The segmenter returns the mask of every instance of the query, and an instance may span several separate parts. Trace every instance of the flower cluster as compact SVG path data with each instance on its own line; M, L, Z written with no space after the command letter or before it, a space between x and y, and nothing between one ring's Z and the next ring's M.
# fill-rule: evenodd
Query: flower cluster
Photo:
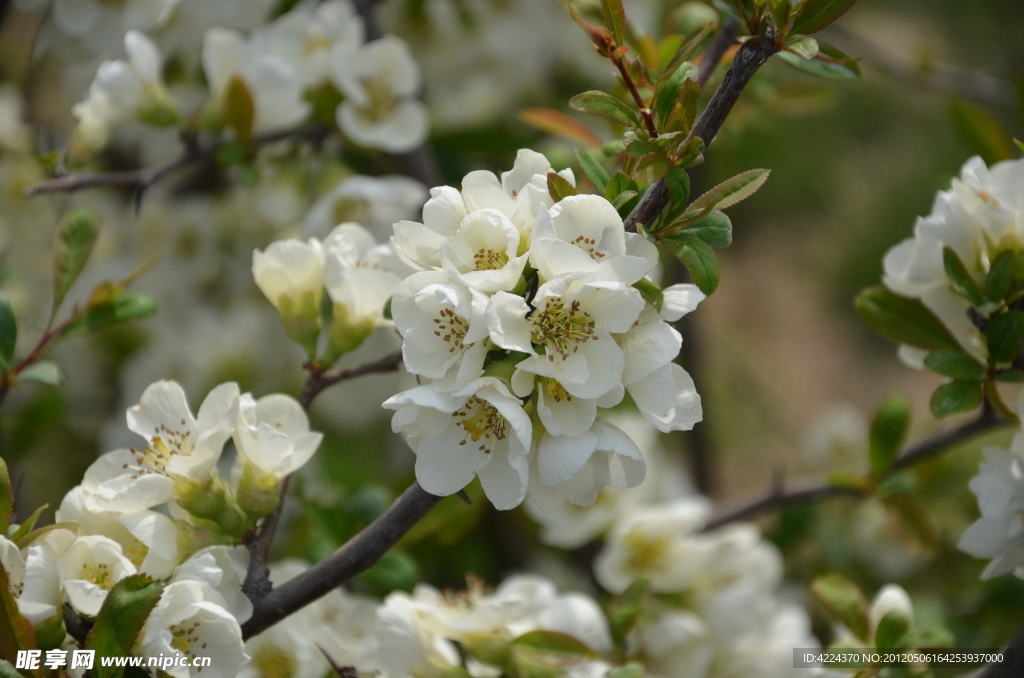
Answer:
M634 442L602 414L622 401L627 391L646 418L661 431L688 430L701 418L700 399L688 374L674 362L682 337L670 326L704 298L694 285L675 285L663 290L647 277L657 265L657 249L640 235L625 232L621 217L611 203L597 195L571 195L556 202L547 186L552 169L544 155L521 149L512 170L498 176L481 170L466 175L461 189L435 187L423 210L423 223L404 221L395 224L392 241L396 254L417 271L396 288L391 305L395 326L402 335L405 368L428 382L387 399L383 407L395 410L393 429L403 433L417 456L416 477L426 491L445 496L459 491L477 475L493 505L504 510L520 505L527 493L536 504L553 509L564 501L590 505L603 487L633 487L644 479L644 460ZM566 169L557 178L573 185L572 172Z
M409 151L423 142L430 126L425 105L415 97L420 87L419 67L405 42L391 35L365 43L363 23L348 0L330 0L313 7L306 2L246 35L238 29L214 25L203 33L201 52L202 75L208 88L208 100L196 111L192 90L185 88L176 96L162 83L162 55L155 42L138 31L129 31L124 38L128 59L102 62L86 99L73 109L79 123L73 139L73 151L91 152L103 147L109 139L111 124L134 121L162 127L178 122L183 109L198 120L202 128L216 131L230 126L237 140L247 142L251 134L271 133L293 128L314 116L319 102L332 106L333 120L351 142L395 153Z
M395 255L390 245L377 243L368 230L356 223L343 223L334 228L324 241L312 237L306 242L295 239L277 241L262 251L256 250L253 255L253 275L259 288L278 310L288 335L305 349L310 359L328 367L342 355L358 348L374 329L391 323L384 316L385 305L409 270ZM331 302L329 315L324 313L322 302L325 290Z

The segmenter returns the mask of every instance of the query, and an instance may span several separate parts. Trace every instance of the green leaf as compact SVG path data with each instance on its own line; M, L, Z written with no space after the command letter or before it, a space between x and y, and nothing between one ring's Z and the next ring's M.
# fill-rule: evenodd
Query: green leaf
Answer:
M665 132L670 133L678 131L688 135L691 131L696 117L700 88L699 84L694 79L685 79L676 102L668 119L664 124Z
M562 655L567 655L583 659L591 659L596 657L595 653L587 645L575 638L564 633L542 630L536 630L524 634L512 641L513 647L533 650L538 652Z
M1024 382L1024 370L1014 369L1009 369L998 373L994 378L996 381L1008 383L1017 383Z
M737 175L716 186L701 196L689 206L688 213L705 213L715 210L722 210L734 205L754 194L765 182L770 174L770 170L762 169L753 169Z
M57 386L65 384L67 380L67 375L57 364L51 361L40 361L29 366L18 373L18 380L24 382L34 382Z
M637 191L631 190L626 190L616 196L611 202L614 207L619 210L625 205L638 195Z
M11 365L14 355L15 348L17 340L17 321L10 303L5 295L0 295L0 368L4 368Z
M791 13L792 7L789 0L770 0L769 5L771 15L777 29L776 34L779 35L784 34Z
M666 73L657 85L654 103L654 111L660 123L664 126L678 101L684 84L688 80L696 80L698 73L697 67L689 62L684 62L678 66L674 72Z
M569 102L569 106L575 110L605 118L617 124L628 127L640 127L639 121L634 111L620 100L602 91L589 91L573 96Z
M777 55L788 64L798 69L817 76L835 80L854 80L861 77L861 72L858 60L817 39L818 45L818 54L812 59L806 59L791 52L782 51Z
M622 0L601 0L601 10L606 26L610 31L617 45L621 46L625 44L626 18Z
M563 198L569 196L577 195L578 193L575 187L566 179L560 175L554 172L547 173L547 184L549 194L553 201L557 203Z
M610 179L608 173L600 163L589 153L583 149L576 148L575 152L577 159L580 164L583 171L588 178L600 192L604 192Z
M33 530L35 525L44 510L45 511L49 506L49 504L44 504L35 511L33 513L30 517L21 524L16 532L10 536L10 541L17 543L29 533Z
M926 349L962 350L953 336L937 317L918 300L900 296L881 286L865 288L856 298L855 306L864 321L881 336L892 341Z
M694 223L685 229L685 233L701 240L713 248L724 248L732 244L732 226L731 221L727 215L719 211L712 211L705 217Z
M870 434L869 455L871 463L872 475L876 478L880 478L888 472L897 458L907 433L910 415L910 403L904 396L897 394L888 398L878 410L871 427Z
M6 536L10 525L13 514L14 502L14 492L6 462L0 456L0 536Z
M60 335L62 339L97 330L110 325L131 320L147 318L155 314L157 309L154 301L148 296L141 294L124 294L113 299L93 305L66 327Z
M990 165L1003 160L1013 159L1016 155L1010 134L1003 127L985 108L975 103L964 101L956 101L951 104L950 113L955 127L960 135L968 144L972 152L979 155Z
M392 548L372 566L358 576L359 581L372 587L376 593L384 596L396 590L411 592L413 588L420 579L420 572L416 561L404 550L397 548Z
M847 627L854 635L863 640L867 640L869 630L868 603L860 589L856 584L840 574L834 573L817 578L811 585L812 592L816 598L829 612L833 616Z
M716 23L708 23L703 27L692 32L683 39L679 47L667 65L659 78L658 83L660 86L661 81L669 75L675 72L683 62L688 61L698 52L706 38L716 29Z
M981 305L984 301L980 289L955 250L946 245L943 249L943 260L946 273L955 288L975 305Z
M234 129L239 143L248 144L251 136L255 112L253 98L244 80L237 74L232 76L228 82L224 92L224 108L223 112L225 123Z
M0 678L24 678L18 670L11 664L7 660L0 658Z
M626 640L646 607L648 601L650 584L649 580L644 577L634 582L613 600L608 609L608 617L613 640L616 648L624 648Z
M27 650L36 649L35 634L31 625L19 611L16 600L11 594L8 576L4 568L0 565L0 657L16 658L18 650ZM34 676L40 676L41 672L37 669L30 672Z
M130 575L113 586L104 601L95 623L86 638L85 647L96 651L97 659L93 670L96 678L113 678L123 673L123 667L104 666L99 657L125 656L131 654L131 650L150 613L158 601L163 589L163 584L154 581L145 575Z
M819 52L819 46L817 41L813 38L803 35L794 35L786 39L785 45L785 49L807 60L814 59Z
M998 255L992 263L985 282L985 295L988 300L994 302L1002 302L1009 294L1015 273L1015 258L1012 251L1007 250Z
M664 295L662 289L656 284L645 278L636 282L632 285L642 296L645 300L653 306L656 310L660 312L663 305Z
M54 296L51 314L55 315L66 294L84 268L98 237L103 218L96 211L85 209L76 209L68 212L62 217L54 234L53 243L53 292Z
M665 184L669 191L671 201L669 210L666 216L666 222L670 222L684 210L689 199L690 189L690 181L688 173L678 166L670 166L664 178Z
M662 178L667 172L670 165L669 161L665 153L659 149L655 152L650 153L641 158L637 164L635 169L636 175L639 179L649 184L651 184Z
M937 649L953 647L956 641L952 632L945 628L937 626L923 626L912 629L900 640L900 647L904 648Z
M894 610L888 613L880 620L875 633L875 647L880 650L887 651L897 648L899 642L909 631L911 627L911 621L903 613Z
M637 183L622 171L617 171L610 179L605 189L604 194L605 200L614 201L617 196L627 190L638 191L638 187Z
M939 387L932 395L930 403L930 410L936 418L942 418L951 414L974 410L982 404L982 391L981 384L976 381L960 381L956 380Z
M962 351L939 350L931 352L924 360L925 366L939 374L955 379L979 381L985 376L985 367L978 362L974 357Z
M1008 311L1001 314L992 320L987 333L990 359L993 364L1012 362L1019 352L1024 341L1024 313L1016 311Z
M819 31L837 20L855 4L857 0L806 0L797 11L790 33L810 34Z
M662 241L687 269L698 288L706 295L712 294L719 284L720 273L714 253L710 246L702 240L682 231L666 237Z

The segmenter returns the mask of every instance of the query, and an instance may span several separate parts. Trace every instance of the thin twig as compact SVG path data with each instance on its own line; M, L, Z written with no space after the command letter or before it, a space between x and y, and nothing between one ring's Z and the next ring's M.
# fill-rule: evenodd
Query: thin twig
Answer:
M750 39L739 49L729 70L694 127L693 134L704 142L705 146L709 146L745 87L756 72L778 49L770 35ZM625 220L625 227L628 232L636 232L638 223L649 226L660 213L670 202L670 195L664 180L660 180L651 186L637 206Z
M720 27L714 39L705 52L700 62L697 81L699 86L702 90L725 54L736 42L738 24L734 18L728 17Z
M624 83L638 107L640 113L643 119L649 135L653 138L657 138L658 134L651 111L644 100L630 74L627 66L623 58L623 54L619 53L619 48L611 51L610 57L609 57L618 70Z
M269 570L268 566L270 551L283 508L290 480L287 476L279 486L280 499L274 512L265 519L260 529L245 544L250 556L246 577L242 585L242 591L254 603L268 595L273 588L269 580ZM314 366L310 366L307 380L298 400L303 409L307 410L316 396L329 386L367 374L395 371L402 362L402 355L400 351L374 362L341 370L334 374L326 375L319 369Z
M864 491L858 488L824 483L814 483L786 489L781 482L776 482L774 487L767 495L745 503L718 516L708 522L704 530L710 531L731 523L750 519L759 515L784 508L788 506L815 502L838 496L864 496ZM901 470L937 455L953 445L1010 422L987 406L976 419L964 425L944 432L909 447L903 451L883 479Z
M441 497L427 493L415 482L379 517L331 555L303 573L271 591L268 595L254 602L253 616L242 626L243 637L247 639L261 632L341 585L373 565L440 501Z

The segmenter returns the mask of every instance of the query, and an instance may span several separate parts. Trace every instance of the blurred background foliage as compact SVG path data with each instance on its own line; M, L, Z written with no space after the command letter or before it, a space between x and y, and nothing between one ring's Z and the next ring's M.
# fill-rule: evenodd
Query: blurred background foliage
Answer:
M694 176L694 194L752 166L773 170L766 187L732 212L735 245L721 252L722 282L716 294L683 322L685 360L703 397L705 421L692 433L666 437L665 448L699 469L697 481L722 508L767 491L776 476L815 478L844 464L849 471L867 468L865 426L886 394L901 390L914 404L910 441L940 429L926 405L939 377L901 366L891 345L876 337L855 315L851 301L858 289L878 281L884 251L912 232L915 217L928 213L936 190L945 189L968 156L979 154L990 163L1017 155L1010 138L1024 135L1024 9L1020 0L862 0L846 18L820 36L862 59L863 79L838 82L813 78L776 59L758 74ZM911 591L921 617L944 623L956 633L959 646L998 647L1024 622L1024 582L1010 576L980 583L983 564L956 550L956 541L978 511L966 483L976 472L982 444L979 440L917 467L908 479L929 517L916 532L894 518L878 500L835 499L826 504L788 509L764 521L766 534L783 550L791 580L805 583L818 573L839 570L872 592L891 580ZM138 394L122 394L118 373L130 355L147 352L152 330L143 323L111 329L96 337L88 372L99 384L84 402L63 389L29 385L10 398L0 419L1 454L20 479L19 511L48 501L52 509L101 450L101 427ZM420 579L444 586L462 586L468 573L494 584L510 572L531 567L575 586L591 587L584 569L595 549L587 546L570 555L539 545L536 526L521 509L506 514L491 509L475 484L468 489L472 504L448 497L381 562L359 578L358 588L377 594L411 587ZM339 427L331 409L346 406L341 397L314 411L314 424L328 433L311 471L295 484L280 553L319 560L376 517L412 479L410 452L391 435L384 413ZM529 146L547 153L557 168L571 165L573 143L528 125L519 113L526 108L551 108L574 116L565 103L571 95L610 81L609 73L567 20L532 28L569 46L547 59L499 113L480 120L437 126L431 140L448 184L456 184L470 169L508 169L518 148ZM0 32L0 78L30 92L35 110L47 102L43 78L29 59L33 25L27 16L10 9ZM694 3L625 0L627 8L653 33L686 21ZM383 9L383 21L418 47L427 0L391 0ZM234 378L245 388L265 390L258 363L227 358L210 384ZM380 173L381 158L349 153L344 159L358 170ZM294 394L302 383L298 361L292 374L274 386ZM485 0L508 13L533 11L535 4ZM427 98L447 74L430 71L429 58L417 52L427 66ZM344 385L350 399L377 397L356 382ZM454 0L471 32L475 4ZM614 132L581 117L599 139L611 140ZM828 627L818 610L816 628L827 642ZM19 261L6 260L4 273L18 276ZM723 64L705 92L706 97L725 71ZM58 359L82 360L83 353L57 354ZM793 596L806 599L801 586L794 583ZM989 440L1005 442L1010 434L1003 431ZM48 235L37 244L47 256ZM517 61L512 39L507 60Z

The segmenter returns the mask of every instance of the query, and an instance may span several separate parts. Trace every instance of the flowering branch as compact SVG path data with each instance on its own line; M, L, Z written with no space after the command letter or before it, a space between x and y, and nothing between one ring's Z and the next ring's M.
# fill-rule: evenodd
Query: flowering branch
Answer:
M293 613L316 600L373 565L443 498L427 493L417 483L413 483L382 515L330 556L303 573L255 601L253 615L242 627L243 637L247 639L258 634Z
M639 112L643 119L648 132L652 138L658 138L658 133L654 121L653 115L651 110L639 92L636 84L633 80L629 72L628 67L623 57L626 51L625 46L611 50L609 57L618 70L622 78L624 83L638 107Z
M254 603L271 593L272 588L269 578L268 560L273 539L281 515L290 477L283 479L280 488L281 499L273 513L266 518L258 533L245 543L250 555L246 577L242 585L243 592ZM402 353L398 351L375 362L344 369L334 374L327 374L311 365L307 380L298 400L303 409L307 410L317 395L329 386L367 374L380 373L397 370L402 360Z
M14 368L0 375L0 405L2 405L17 375L41 359L54 340L58 339L71 323L79 317L75 312L69 319L55 327L47 328L36 344L25 357L16 364Z
M767 495L739 506L709 521L704 530L710 531L731 523L750 519L764 513L795 505L814 502L838 496L849 496L862 497L866 492L861 488L823 483L816 483L786 490L781 478ZM949 430L909 447L899 456L883 479L901 470L938 455L953 445L1010 422L1001 416L992 408L986 406L976 419L962 426Z
M693 136L702 139L705 146L709 146L745 87L759 68L779 49L769 31L759 38L752 38L743 44L724 78L694 127ZM641 201L624 222L627 232L637 232L637 224L650 225L670 201L670 192L664 180L660 179L650 187Z

